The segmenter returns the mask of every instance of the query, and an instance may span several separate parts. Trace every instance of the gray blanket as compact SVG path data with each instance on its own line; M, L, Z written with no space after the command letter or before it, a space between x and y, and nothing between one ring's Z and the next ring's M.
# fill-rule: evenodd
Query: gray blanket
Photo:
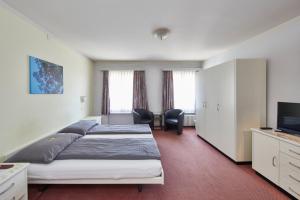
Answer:
M136 160L155 159L160 160L160 154L158 148L154 139L150 138L142 138L120 139L83 139L81 138L70 145L55 158L56 160L77 159L92 159L115 160Z
M137 124L133 125L98 125L94 127L87 132L87 134L151 134L152 132L148 124Z

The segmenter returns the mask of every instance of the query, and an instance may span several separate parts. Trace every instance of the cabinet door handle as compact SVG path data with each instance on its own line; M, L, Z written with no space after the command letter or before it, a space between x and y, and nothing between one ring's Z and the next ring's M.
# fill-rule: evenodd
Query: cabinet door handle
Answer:
M289 152L293 153L300 156L300 153L297 152L291 149L289 149Z
M294 188L288 187L290 191L291 191L299 197L300 197L300 194L293 189Z
M291 175L289 175L290 178L298 182L299 184L300 182L300 180L299 180L295 177Z
M15 183L11 183L11 185L7 188L1 192L0 191L0 196L3 195L13 187L14 187Z
M220 111L220 104L217 104L217 111Z
M276 156L273 156L272 160L272 164L275 168L276 167L276 163L275 162Z
M300 167L295 164L291 162L289 162L289 166L290 165L297 168L298 169L300 169Z

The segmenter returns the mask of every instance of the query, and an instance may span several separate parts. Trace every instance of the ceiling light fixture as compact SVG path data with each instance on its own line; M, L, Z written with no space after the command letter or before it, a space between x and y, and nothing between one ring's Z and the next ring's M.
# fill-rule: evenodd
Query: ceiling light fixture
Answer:
M161 40L163 40L167 39L170 33L170 30L167 28L164 27L156 29L153 31L153 35L156 39L157 38Z

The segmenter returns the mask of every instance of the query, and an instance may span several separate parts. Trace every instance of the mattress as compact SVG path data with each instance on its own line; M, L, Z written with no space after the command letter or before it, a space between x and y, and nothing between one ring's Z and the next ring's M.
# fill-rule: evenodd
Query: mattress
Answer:
M30 164L28 168L28 179L29 183L34 180L40 180L38 179L48 180L52 180L67 179L71 180L80 179L112 179L119 180L117 179L144 178L157 177L161 175L162 169L161 162L158 160L56 160L49 164Z
M30 164L28 168L28 179L29 183L38 180L67 180L90 179L112 179L117 180L122 179L145 178L151 178L161 176L163 170L162 169L161 160L56 160L48 164ZM88 139L93 138L109 138L113 139L126 138L150 138L154 136L151 134L131 134L127 135L123 134L117 135L87 135L83 137Z

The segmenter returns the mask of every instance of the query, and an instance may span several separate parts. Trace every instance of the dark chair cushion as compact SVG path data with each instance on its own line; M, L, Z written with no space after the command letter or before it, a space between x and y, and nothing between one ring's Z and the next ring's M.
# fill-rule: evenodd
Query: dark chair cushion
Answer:
M178 120L176 119L166 119L166 122L170 124L177 125L178 124Z
M139 121L141 122L140 123L144 124L148 124L153 120L149 119L143 119Z
M147 110L143 109L135 109L134 108L133 113L134 124L149 124L152 129L154 125L154 117L153 113Z
M167 130L172 127L172 128L176 127L178 135L179 134L183 133L182 132L184 117L184 112L180 109L171 109L167 111L166 111L164 115L165 126L164 129Z

